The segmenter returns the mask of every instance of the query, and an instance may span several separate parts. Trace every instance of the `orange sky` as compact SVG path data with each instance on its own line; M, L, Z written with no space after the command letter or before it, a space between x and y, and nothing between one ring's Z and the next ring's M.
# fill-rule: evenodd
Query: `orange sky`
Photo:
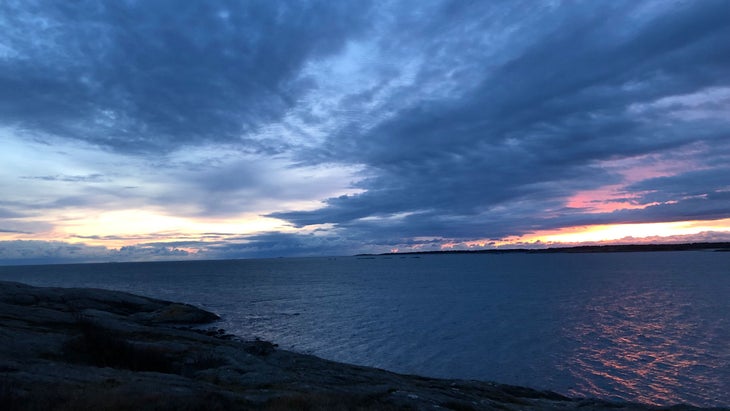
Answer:
M448 242L442 245L441 249L451 249L464 247L471 248L500 247L507 248L539 245L544 246L576 245L587 244L627 244L714 241L730 241L730 219L703 221L684 221L664 223L618 224L569 227L560 229L539 231L521 236L513 236L498 240L478 240L466 242L462 244Z

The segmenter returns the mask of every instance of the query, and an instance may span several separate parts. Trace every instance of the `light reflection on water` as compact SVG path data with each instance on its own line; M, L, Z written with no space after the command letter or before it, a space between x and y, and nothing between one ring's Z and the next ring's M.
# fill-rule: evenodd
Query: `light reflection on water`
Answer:
M224 316L220 326L243 337L259 336L289 348L335 360L436 377L490 380L556 391L565 394L627 400L666 405L682 402L702 406L726 406L730 404L730 253L631 253L568 255L451 255L370 259L328 258L26 267L0 267L0 278L40 285L102 287L201 305Z
M564 332L566 339L573 342L573 349L564 367L575 377L576 385L567 392L572 395L631 400L657 405L679 403L725 405L730 387L730 351L727 305L712 303L712 295L703 296L692 283L666 284L662 287L635 272L617 279L621 284L594 290L577 315L581 320L566 325ZM729 291L725 283L703 284L703 288L716 287L714 295ZM661 280L670 282L678 278L673 276L661 276ZM714 308L722 310L713 313Z
M569 390L572 395L592 395L607 398L632 398L647 403L658 405L688 401L693 392L701 392L707 385L722 386L722 381L709 381L707 376L692 371L694 367L709 365L703 363L711 359L701 345L687 345L685 341L701 342L702 335L697 335L698 318L694 314L690 303L676 304L676 297L665 291L638 290L621 296L613 292L596 296L585 305L585 320L565 329L565 336L579 342L568 362L570 371L578 381L576 388ZM678 386L686 387L687 393L681 397L672 390Z

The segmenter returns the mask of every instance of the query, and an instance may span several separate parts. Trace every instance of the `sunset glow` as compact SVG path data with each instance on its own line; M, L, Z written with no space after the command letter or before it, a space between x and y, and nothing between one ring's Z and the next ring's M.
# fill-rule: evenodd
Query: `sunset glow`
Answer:
M588 213L603 213L626 209L641 209L651 205L656 205L656 203L646 204L637 204L631 201L634 198L639 198L638 194L634 193L628 194L622 191L623 185L613 185L597 189L578 192L568 199L566 206L572 208L581 209Z
M193 239L203 239L207 236L220 237L231 237L249 235L253 233L272 231L288 231L292 229L284 222L277 219L251 215L226 220L206 219L197 220L164 215L149 211L133 210L102 213L92 219L74 221L60 227L59 235L73 242L81 242L92 245L102 245L115 248L135 244L143 240L164 242L181 241Z
M710 221L690 221L659 223L620 224L565 228L531 234L519 238L519 242L539 242L547 244L572 244L610 242L618 240L640 242L647 240L672 242L682 241L680 237L707 232L730 233L730 219ZM501 244L510 244L509 240Z

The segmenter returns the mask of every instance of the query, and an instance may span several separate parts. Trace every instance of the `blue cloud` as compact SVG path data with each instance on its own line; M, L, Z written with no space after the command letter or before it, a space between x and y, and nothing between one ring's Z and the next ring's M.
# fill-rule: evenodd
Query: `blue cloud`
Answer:
M728 69L730 26L722 16L729 12L727 2L706 2L665 9L628 27L634 8L628 3L603 7L590 4L548 15L541 24L528 29L511 43L528 45L510 52L510 58L483 71L473 88L461 95L420 101L400 109L397 114L358 135L350 130L330 136L322 157L368 164L372 176L359 184L365 193L329 199L320 210L273 213L274 217L286 219L299 226L327 223L379 226L378 219L364 219L398 213L416 213L405 232L415 235L442 235L459 238L478 234L464 225L472 224L486 237L526 233L539 228L551 228L587 220L603 223L625 222L627 213L634 219L657 220L656 209L584 216L559 215L558 207L577 191L620 183L624 177L600 168L600 162L651 154L670 156L673 151L699 142L713 148L695 160L706 162L728 153L725 142L730 131L730 123L677 119L669 109L657 110L651 123L633 109L666 97L702 93L713 88L730 86L730 78L722 74ZM707 214L692 213L693 218L714 218L730 216L730 204L721 196L715 196ZM705 176L688 176L694 183L727 178L725 167L714 167L704 172ZM478 33L481 21L462 21ZM424 77L423 83L441 80ZM667 190L665 198L679 194ZM466 45L471 39L457 38ZM664 219L672 212L661 212ZM686 212L674 217L686 218ZM628 188L640 189L640 184Z
M296 80L303 63L338 51L349 37L357 35L367 23L367 5L363 1L345 6L322 2L275 3L262 1L244 2L112 2L83 1L71 3L4 3L0 9L5 18L2 25L8 53L0 62L0 114L6 122L32 132L80 139L121 151L166 151L181 145L213 141L239 141L246 133L280 117L309 86Z

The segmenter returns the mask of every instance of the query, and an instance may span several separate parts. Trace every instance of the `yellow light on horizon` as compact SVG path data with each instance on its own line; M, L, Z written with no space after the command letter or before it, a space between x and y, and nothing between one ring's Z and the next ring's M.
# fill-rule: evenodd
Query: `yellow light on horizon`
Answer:
M186 240L200 241L207 233L219 233L224 236L238 236L270 231L290 231L294 229L281 220L252 214L238 216L230 218L204 219L170 216L154 210L120 210L98 213L96 215L68 217L63 223L58 224L55 236L71 242L82 242L89 245L103 245L109 247L118 247L143 242L168 242Z
M710 231L730 232L730 219L709 221L690 221L655 223L616 224L608 225L599 225L567 228L551 231L544 231L521 237L521 241L533 242L538 241L545 243L569 243L604 242L620 240L629 238L638 239L653 237L663 237L668 238L676 236L692 235Z

